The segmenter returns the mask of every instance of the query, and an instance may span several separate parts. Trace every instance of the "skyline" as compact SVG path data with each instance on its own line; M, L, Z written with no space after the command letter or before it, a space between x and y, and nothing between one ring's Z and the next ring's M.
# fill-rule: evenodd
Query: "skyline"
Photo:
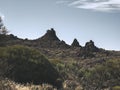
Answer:
M45 0L44 1L34 0L28 1L30 0L25 0L18 1L14 0L8 1L10 0L1 0L0 7L0 15L2 15L4 19L4 23L7 28L10 32L11 33L19 37L20 38L36 39L44 35L47 29L53 28L56 30L57 36L61 39L59 40L64 40L67 44L71 44L72 43L74 38L78 38L77 39L80 43L80 45L84 46L87 41L92 40L94 41L96 46L100 48L103 48L109 50L120 50L120 42L119 38L120 30L120 24L119 26L120 20L120 10L119 3L116 6L116 2L119 2L118 0L106 0L109 2L105 2L105 0L102 0L104 2L100 2L100 1L100 0L90 0L93 2L88 2L88 0L50 0L49 1ZM110 4L108 9L108 6L107 9L105 11L106 6L101 8L105 10L99 10L98 11L98 7L90 8L80 8L81 2L82 1L83 5L87 5L85 3L96 4L100 7L102 7L100 5L106 4ZM111 3L113 5L114 3L114 7L112 6L113 8L110 7ZM96 1L101 3L98 5L95 1Z

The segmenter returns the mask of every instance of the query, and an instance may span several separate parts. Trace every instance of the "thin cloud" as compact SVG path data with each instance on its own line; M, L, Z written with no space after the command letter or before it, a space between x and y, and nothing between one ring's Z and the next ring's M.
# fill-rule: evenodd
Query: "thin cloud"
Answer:
M71 6L78 8L85 9L87 9L99 11L113 11L120 10L120 0L75 0L73 1L69 1L68 5ZM68 0L63 0L66 1Z

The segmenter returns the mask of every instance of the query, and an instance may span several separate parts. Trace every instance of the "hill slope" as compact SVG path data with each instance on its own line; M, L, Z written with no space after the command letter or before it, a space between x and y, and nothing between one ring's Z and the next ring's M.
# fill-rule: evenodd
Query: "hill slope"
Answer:
M99 90L108 88L106 89L110 90L114 87L119 87L119 80L120 74L119 76L120 71L118 70L120 66L120 51L110 51L102 49L94 45L96 44L91 40L88 42L86 42L85 46L81 46L77 40L78 39L74 39L72 44L70 45L66 44L64 41L59 39L56 34L55 30L53 28L49 30L43 36L35 40L21 39L11 34L12 35L4 35L0 34L0 61L5 60L5 63L7 59L7 63L0 65L3 66L11 65L16 68L7 69L11 72L6 74L7 76L8 77L15 81L20 82L31 82L31 81L35 83L49 83L55 86L60 87L62 82L62 90L75 90L77 87L77 90L81 90L82 87L85 90ZM24 78L23 73L27 75ZM5 71L4 69L0 71L1 72ZM48 59L48 60L44 57L45 55ZM22 45L22 47L20 46L18 45ZM43 55L40 54L42 53ZM4 56L5 53L5 58Z
M1 72L0 73L2 73L2 77L4 75L6 77L10 78L10 79L20 83L33 83L35 84L48 83L56 86L57 84L57 79L60 78L59 73L57 71L45 57L38 51L34 49L28 47L22 46L9 46L7 47L1 47L0 50L0 64L2 65L0 69ZM1 64L4 63L4 65ZM2 70L3 69L5 70Z

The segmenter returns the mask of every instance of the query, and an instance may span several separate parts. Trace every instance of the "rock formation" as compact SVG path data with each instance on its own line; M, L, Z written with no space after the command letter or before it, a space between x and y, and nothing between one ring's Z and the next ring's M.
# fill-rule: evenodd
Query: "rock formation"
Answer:
M86 51L91 52L97 52L99 49L95 46L93 41L91 40L88 42L86 42L85 47L84 47Z
M60 41L56 34L55 30L52 28L50 29L52 30L47 30L47 33L39 39L42 39L40 40L53 41Z
M44 35L40 38L36 40L35 41L36 45L38 46L39 44L39 47L48 48L69 48L69 44L68 46L62 39L62 41L58 38L54 29L52 27L49 31L48 29L45 35Z
M81 47L77 39L74 39L73 43L70 45L73 47Z

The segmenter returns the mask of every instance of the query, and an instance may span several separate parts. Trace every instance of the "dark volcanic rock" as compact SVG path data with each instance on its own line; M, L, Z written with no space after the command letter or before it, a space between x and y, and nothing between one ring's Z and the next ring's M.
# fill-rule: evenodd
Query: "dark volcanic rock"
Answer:
M96 52L100 49L95 46L93 41L91 39L90 41L86 43L84 49L89 52Z
M93 41L91 39L90 41L86 43L84 47L82 47L78 52L77 50L77 55L78 57L87 58L91 58L95 57L94 51L95 52L99 52L101 50L95 46Z
M36 43L36 46L44 48L69 48L69 44L68 46L64 41L60 41L60 40L57 36L55 31L52 27L50 31L49 29L46 34L40 38L34 41L33 43Z
M55 30L52 28L50 29L52 30L47 30L47 33L39 39L43 40L47 40L48 42L48 40L53 41L60 41L56 34Z
M78 39L74 39L73 43L70 45L73 47L81 47L78 41L76 40Z
M0 46L7 46L11 45L20 44L22 40L23 39L17 38L18 37L13 35L13 34L8 35L2 34L0 34Z

